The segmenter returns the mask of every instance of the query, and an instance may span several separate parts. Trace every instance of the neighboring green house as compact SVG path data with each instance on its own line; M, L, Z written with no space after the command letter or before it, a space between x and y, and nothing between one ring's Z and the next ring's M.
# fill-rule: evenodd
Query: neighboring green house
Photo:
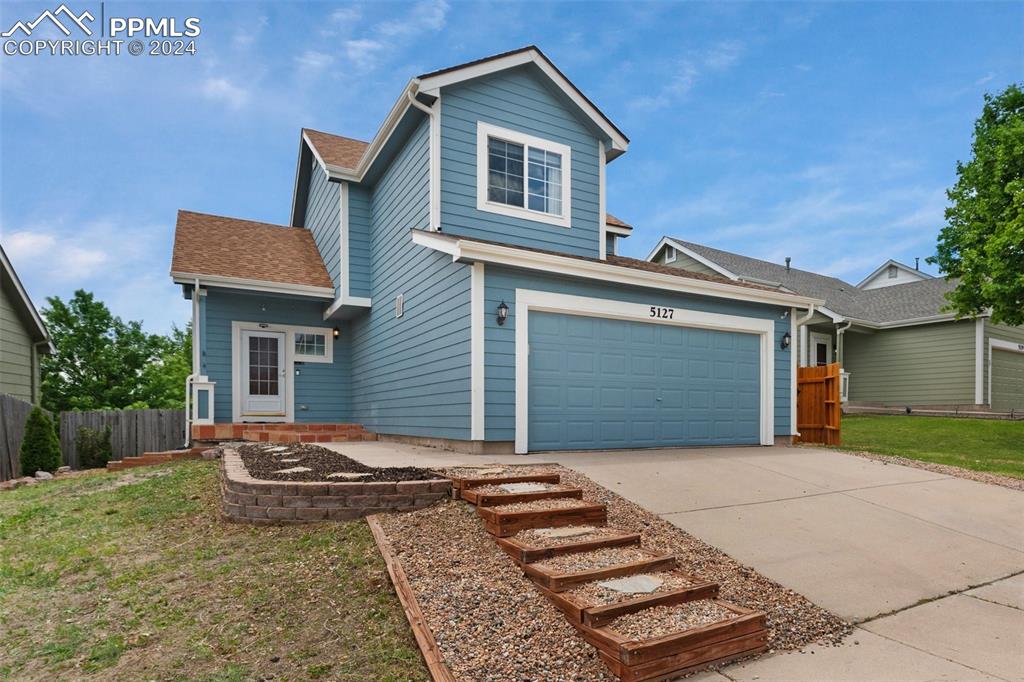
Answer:
M0 394L8 394L27 402L38 403L40 398L40 384L39 357L41 353L51 353L55 350L45 324L27 294L2 247L0 247L0 317Z
M753 283L777 287L781 290L825 300L804 325L797 314L792 335L801 367L839 362L844 373L843 398L849 405L989 410L999 412L1024 411L1024 328L994 325L985 317L958 320L943 309L947 302L945 295L955 284L890 259L856 285L831 277L790 267L790 263L777 264L665 236L647 259L671 267Z

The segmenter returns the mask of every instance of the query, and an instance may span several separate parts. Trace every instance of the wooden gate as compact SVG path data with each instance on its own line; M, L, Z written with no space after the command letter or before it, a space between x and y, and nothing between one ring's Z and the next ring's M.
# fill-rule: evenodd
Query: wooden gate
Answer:
M799 367L797 371L797 420L798 442L832 445L840 445L840 428L841 420L840 397L840 365L836 363L816 367Z

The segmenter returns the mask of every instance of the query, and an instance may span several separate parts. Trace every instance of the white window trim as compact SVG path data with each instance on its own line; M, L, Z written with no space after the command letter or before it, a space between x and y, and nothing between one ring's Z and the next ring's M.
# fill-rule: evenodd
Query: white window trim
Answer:
M608 299L592 298L517 288L515 306L515 380L515 452L522 455L528 452L528 437L529 311L538 311L641 322L756 334L760 335L760 441L762 445L774 445L774 320L696 311L677 307L675 320L650 319L650 306Z
M678 252L675 246L669 244L665 246L666 250L666 254L665 263L671 263L676 261L678 256Z
M991 408L992 402L993 361L992 354L994 349L1024 354L1024 344L1007 341L990 337L988 345L988 370L987 405Z
M294 395L295 373L294 332L317 332L326 331L331 349L328 362L333 362L333 329L256 322L232 321L232 339L231 343L232 361L232 421L236 423L247 422L271 422L294 423ZM285 416L245 415L241 414L242 376L242 355L243 349L241 339L242 331L269 332L283 332L285 336L285 367L287 380L285 382ZM321 358L316 358L320 363L325 361ZM310 362L310 360L300 359L301 362Z
M816 351L809 350L814 348L817 342L823 342L828 346L826 363L831 364L834 360L834 346L832 336L829 334L819 332L809 331L809 347L808 356L806 359L806 366L811 367L817 366Z
M482 211L570 228L571 224L571 147L541 138L477 121L477 208ZM503 140L561 154L562 160L562 215L553 215L529 209L488 201L488 137L495 137ZM524 149L524 203L528 203L528 149Z
M333 361L333 329L329 328L311 327L289 327L289 333L290 343L294 356L294 360L298 362L331 364ZM321 335L325 336L325 356L320 356L308 355L298 353L295 349L295 335L300 333Z

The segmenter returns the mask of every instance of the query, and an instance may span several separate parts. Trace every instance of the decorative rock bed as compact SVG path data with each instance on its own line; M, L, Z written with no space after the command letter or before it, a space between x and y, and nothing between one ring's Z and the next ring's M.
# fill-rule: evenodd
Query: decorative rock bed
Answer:
M231 447L223 447L221 461L221 485L224 515L231 521L261 525L291 524L327 520L347 521L377 513L395 511L410 511L424 508L450 496L452 481L445 479L383 481L341 480L330 478L321 481L261 480L250 475L238 450ZM289 452L282 451L282 459L294 459ZM312 447L303 443L304 448Z

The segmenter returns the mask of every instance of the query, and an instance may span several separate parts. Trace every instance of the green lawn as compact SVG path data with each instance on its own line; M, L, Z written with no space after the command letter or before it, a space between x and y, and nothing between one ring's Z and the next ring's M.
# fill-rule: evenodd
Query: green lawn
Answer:
M0 493L0 679L250 680L255 679L429 680L366 523L260 528L222 523L218 518L217 471L213 462L184 462L114 474L85 475Z
M993 420L891 415L856 415L842 417L842 448L897 456L1017 477L1024 478L1024 421Z

